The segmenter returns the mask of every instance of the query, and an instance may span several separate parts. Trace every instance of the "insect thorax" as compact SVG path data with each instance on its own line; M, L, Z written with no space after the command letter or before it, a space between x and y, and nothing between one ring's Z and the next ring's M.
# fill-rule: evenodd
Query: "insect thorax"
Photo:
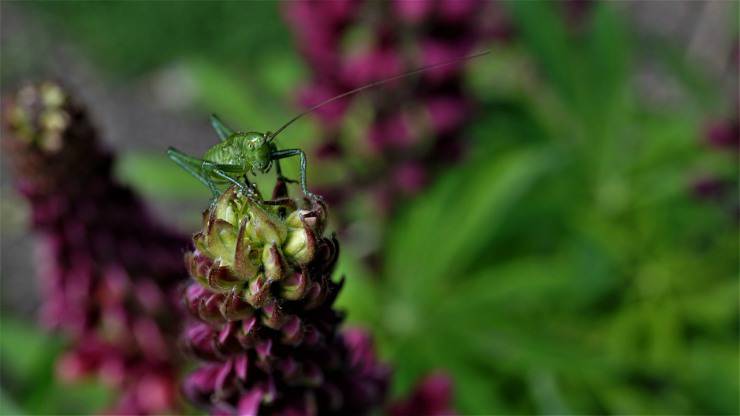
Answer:
M224 164L242 166L245 170L264 170L269 167L270 161L270 146L263 134L255 132L240 133L235 133L228 137L222 142L215 145L208 150L204 156L204 159L220 164Z

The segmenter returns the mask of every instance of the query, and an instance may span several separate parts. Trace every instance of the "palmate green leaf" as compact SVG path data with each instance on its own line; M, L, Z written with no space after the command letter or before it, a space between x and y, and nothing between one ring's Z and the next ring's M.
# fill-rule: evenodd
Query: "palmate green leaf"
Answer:
M387 249L387 259L388 283L394 286L402 296L408 295L410 300L430 291L441 278L446 277L454 281L461 278L468 265L480 255L497 230L498 225L505 220L506 213L513 208L524 194L529 191L538 178L552 167L554 155L549 149L542 147L522 150L490 159L483 159L446 176L425 197L418 200L393 226Z
M631 95L631 89L628 83L632 66L629 37L613 6L607 2L595 4L582 28L566 28L565 13L556 2L546 1L508 2L525 47L540 68L544 78L551 82L544 88L553 88L561 103L565 105L564 111L576 123L578 130L562 133L579 138L582 146L594 146L595 142L614 140L619 135L612 131L614 127L622 126L629 111L623 107L630 102L625 99ZM592 147L583 151L596 150Z
M570 294L573 289L575 267L572 266L569 258L562 256L552 256L551 258L543 257L527 257L516 259L476 272L456 285L455 295L442 300L441 308L461 315L478 308L502 312L508 312L514 310L530 310L540 305L551 304L555 302L561 303L562 296Z
M584 323L567 322L565 332L557 328L557 315L548 315L548 309L537 311L537 302L551 306L569 302L559 294L567 293L574 283L570 281L569 266L565 258L538 262L535 258L515 261L469 278L470 282L461 282L453 296L439 297L434 305L416 305L416 313L421 317L413 331L402 333L390 341L398 346L391 354L398 363L396 380L403 385L409 383L421 374L437 368L447 371L455 377L457 408L465 414L495 413L505 411L532 413L535 409L522 404L523 408L511 407L513 402L526 403L527 391L516 392L517 397L505 397L506 388L500 385L503 373L516 375L569 374L575 371L584 373L579 379L600 378L612 373L611 366L603 361L584 339L574 338L572 332L579 333L574 327L585 327ZM552 410L568 408L567 400L560 396L554 377L545 392L539 384L527 378L533 384L528 388L538 391L539 399L533 397L540 407ZM392 311L386 309L386 313L396 316Z
M593 12L588 31L584 36L585 46L577 50L583 54L582 64L588 72L588 80L579 80L587 84L588 102L588 109L602 113L608 113L614 111L613 105L618 102L617 96L626 86L632 66L630 44L625 28L617 18L612 4L602 2L594 5Z
M569 102L574 103L582 100L581 96L585 91L583 84L582 66L569 43L568 35L562 17L558 15L555 9L555 3L546 1L514 1L505 3L511 13L518 31L528 50L532 53L558 93Z

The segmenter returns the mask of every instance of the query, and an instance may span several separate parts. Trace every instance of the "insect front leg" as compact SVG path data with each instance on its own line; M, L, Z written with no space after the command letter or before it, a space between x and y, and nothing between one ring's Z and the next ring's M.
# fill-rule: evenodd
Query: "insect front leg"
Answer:
M283 175L281 167L280 162L279 160L275 160L276 168L276 172L279 180L280 180L287 183L298 183L298 181L291 179L288 178Z
M294 156L299 156L300 160L300 182L302 190L306 196L312 199L321 199L321 197L308 191L306 179L307 167L307 161L305 153L299 149L288 149L282 150L275 151L271 153L271 158L276 161L286 158Z

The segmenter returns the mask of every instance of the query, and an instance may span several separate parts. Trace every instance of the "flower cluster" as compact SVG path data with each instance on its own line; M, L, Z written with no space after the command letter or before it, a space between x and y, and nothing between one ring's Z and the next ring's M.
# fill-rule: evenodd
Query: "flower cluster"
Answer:
M409 1L398 0L387 2L335 1L286 2L285 16L296 35L298 46L312 69L312 82L299 94L302 105L310 107L339 93L419 67L454 60L472 52L485 33L486 25L477 24L488 3L477 0ZM349 172L346 183L335 184L324 192L335 203L346 200L350 188L365 187L375 195L380 207L385 211L390 210L399 198L415 194L424 187L437 167L459 157L463 149L461 134L472 113L474 103L464 87L463 70L466 62L461 61L381 86L367 94L371 102L364 114L370 113L363 143L349 143L341 137L342 123L351 105L364 99L356 96L334 102L315 111L322 124L324 142L318 150L320 156L338 158L345 155L346 148L350 145L352 156L364 151L362 169Z
M184 341L189 351L204 362L184 382L184 392L190 400L214 414L364 414L384 403L390 370L377 362L368 336L358 331L338 332L342 315L331 307L342 285L332 281L331 276L339 252L336 239L323 236L326 219L326 205L315 199L306 206L300 206L300 202L287 198L285 185L279 181L273 200L265 201L242 195L233 187L224 192L204 213L201 231L194 235L194 250L186 254L186 264L193 279L185 294L185 302L194 319L186 330Z
M453 383L451 378L443 373L432 373L419 380L410 395L392 404L388 410L388 414L392 416L410 416L414 415L435 416L447 416L456 414L452 406L452 397Z
M728 211L736 221L740 221L740 204L738 200L738 178L737 174L738 156L740 149L740 120L736 111L734 116L714 121L708 124L704 136L704 145L715 152L722 152L729 160L730 168L724 170L717 168L712 173L706 174L695 181L693 185L694 194L699 198L716 203ZM718 166L727 162L718 160Z
M187 246L187 240L154 221L147 213L142 203L131 190L117 183L112 176L113 157L98 144L97 134L85 111L73 102L59 85L45 83L22 89L4 105L4 127L8 134L4 144L15 167L16 188L30 202L32 227L40 237L40 258L43 298L41 317L44 324L64 331L71 340L70 348L57 364L59 375L68 380L88 376L97 376L120 393L119 401L111 413L142 414L160 413L176 409L177 361L176 346L171 341L177 334L177 286L184 276L181 264L182 249Z

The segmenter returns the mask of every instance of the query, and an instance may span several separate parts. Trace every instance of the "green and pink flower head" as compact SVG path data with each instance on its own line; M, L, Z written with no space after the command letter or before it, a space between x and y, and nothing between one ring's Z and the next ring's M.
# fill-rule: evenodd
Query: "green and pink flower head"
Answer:
M331 277L338 255L338 241L324 235L327 217L326 205L319 199L294 200L286 197L284 184L279 182L274 199L266 200L242 194L234 187L228 189L204 212L202 229L193 236L194 250L186 254L186 263L193 280L185 294L186 305L194 318L186 331L184 340L190 352L203 362L185 381L184 390L189 399L213 414L364 414L384 404L390 371L375 358L369 337L357 331L340 332L339 326L343 317L332 305L341 287Z

